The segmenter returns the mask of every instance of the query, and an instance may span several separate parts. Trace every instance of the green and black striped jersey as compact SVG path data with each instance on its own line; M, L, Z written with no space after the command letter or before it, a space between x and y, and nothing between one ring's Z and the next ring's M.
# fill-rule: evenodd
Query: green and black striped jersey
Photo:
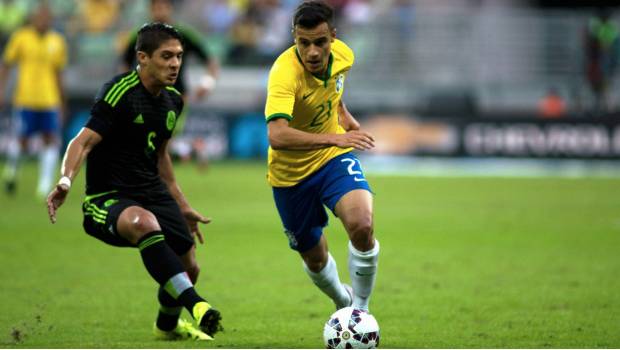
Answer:
M165 140L170 139L183 107L183 101L178 91L171 87L163 88L158 96L152 95L141 83L137 71L134 70L117 76L103 86L97 95L86 127L102 135L102 141L93 148L87 157L86 184L86 194L90 195L111 191L134 193L167 190L158 174L158 152Z

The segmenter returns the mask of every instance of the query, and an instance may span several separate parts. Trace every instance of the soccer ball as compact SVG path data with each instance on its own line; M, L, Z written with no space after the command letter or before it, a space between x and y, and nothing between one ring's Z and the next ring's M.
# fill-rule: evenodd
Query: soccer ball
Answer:
M325 344L328 349L370 349L378 347L380 335L378 323L374 317L365 311L351 307L345 307L335 312L325 324L323 334Z

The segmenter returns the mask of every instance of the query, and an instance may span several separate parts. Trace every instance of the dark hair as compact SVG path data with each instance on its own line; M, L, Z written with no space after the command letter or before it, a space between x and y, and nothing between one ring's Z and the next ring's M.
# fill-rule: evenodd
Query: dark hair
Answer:
M151 23L147 23L142 26L138 32L135 48L136 52L141 50L151 56L156 49L165 41L172 39L176 39L183 44L182 38L178 31L173 26L158 22L153 22Z
M334 27L334 11L332 7L322 0L311 0L309 1L305 1L298 6L295 11L292 24L293 29L297 26L310 29L316 27L325 21L331 29Z

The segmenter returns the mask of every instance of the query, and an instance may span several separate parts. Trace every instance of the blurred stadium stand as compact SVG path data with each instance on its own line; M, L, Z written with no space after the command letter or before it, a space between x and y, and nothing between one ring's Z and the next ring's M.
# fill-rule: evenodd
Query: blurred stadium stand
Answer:
M395 1L369 1L368 16L351 14L343 18L339 26L339 35L356 50L357 64L347 86L347 100L353 108L364 110L402 110L431 108L444 98L448 104L461 103L468 113L475 104L481 112L535 112L537 103L549 87L554 86L567 101L567 109L572 112L584 112L591 103L583 72L583 42L582 33L592 11L578 11L562 9L543 10L519 6L519 3L486 1L420 1L398 6ZM70 91L91 95L116 67L117 52L113 50L126 33L147 19L143 11L135 22L124 17L115 29L104 33L81 32L72 42L75 54L68 81ZM222 28L217 32L206 32L209 48L223 61L224 69L218 91L207 104L223 108L243 106L260 108L258 97L264 88L268 66L259 58L254 66L248 61L245 67L227 65L227 51L232 45L227 31ZM187 9L199 6L200 1L183 1L179 17L203 31L209 30L200 17ZM620 101L620 89L613 89L613 100ZM281 21L280 26L288 29L288 22ZM283 46L292 41L287 37L282 42ZM135 3L130 12L139 12ZM620 83L616 74L615 87Z
M334 0L339 14L338 35L353 48L356 54L356 64L347 82L345 100L352 111L362 118L379 113L400 113L420 119L433 118L537 119L540 101L552 87L566 103L566 120L591 118L594 100L585 80L583 34L589 19L595 12L595 7L566 8L561 6L543 7L534 1L498 0ZM209 49L224 65L215 91L207 101L191 104L190 118L199 118L207 114L232 119L247 113L260 114L263 108L269 65L282 49L293 43L290 34L290 16L298 0L185 0L176 2L176 18L191 25L204 34ZM77 109L87 107L100 85L117 72L119 51L129 33L148 19L148 0L50 0L57 15L56 27L68 36L71 47L71 63L65 75L70 98ZM615 72L610 100L617 111L620 103L620 75ZM189 61L189 84L196 84L198 67ZM96 26L88 25L89 17L105 15L114 18L98 21ZM615 23L620 24L619 10L612 18ZM88 9L89 4L104 10ZM19 4L33 1L13 0ZM246 55L240 60L234 53Z
M528 6L529 2L521 1L349 0L341 15L337 33L356 51L357 62L347 87L347 100L352 107L364 110L390 110L431 109L443 99L462 105L466 111L495 112L535 112L537 103L549 87L555 87L566 100L569 112L585 111L592 101L583 77L583 30L595 8L575 10L558 8L544 9ZM262 35L271 45L265 59L247 60L242 66L229 64L228 52L234 45L233 30L236 22L242 15L243 1L185 1L177 1L177 17L204 33L208 47L223 63L222 83L218 85L218 93L205 105L225 108L242 106L259 107L262 102L256 98L262 93L269 64L281 49L291 43L288 21L296 1L255 1L262 10L255 11ZM71 94L92 96L100 84L116 72L118 53L128 33L148 19L148 1L94 0L51 0L56 14L56 25L70 40L72 54L67 83ZM612 100L620 100L620 88L615 88ZM270 25L265 25L260 16L271 18ZM614 86L619 86L620 78L616 73ZM87 24L102 16L110 19L99 19L96 24ZM257 40L255 50L266 43ZM29 3L34 1L12 0L18 3ZM234 95L233 104L227 95ZM98 2L99 7L87 5ZM613 19L620 24L620 16Z

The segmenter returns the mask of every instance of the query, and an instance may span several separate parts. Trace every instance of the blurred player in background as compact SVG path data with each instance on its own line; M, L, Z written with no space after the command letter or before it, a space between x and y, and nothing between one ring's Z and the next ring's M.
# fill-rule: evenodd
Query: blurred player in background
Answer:
M620 59L620 30L617 25L613 22L610 8L600 8L595 16L590 19L585 34L585 68L586 76L589 86L595 97L595 112L609 112L611 102L609 98L609 93L611 90L611 84Z
M270 72L265 112L270 146L268 160L268 180L273 188L274 199L289 240L290 247L300 253L307 273L315 284L335 302L337 309L351 305L356 308L367 310L376 275L379 246L373 235L373 198L359 161L351 151L355 149L364 151L374 147L374 139L369 133L360 130L360 126L341 100L345 79L354 62L353 52L347 45L335 38L334 16L332 8L322 1L308 1L299 5L294 14L293 27L295 45L284 52L275 62ZM349 236L349 271L353 290L341 283L335 261L329 252L323 229L327 224L328 218L324 205L328 207L342 222Z
M199 269L195 255L195 235L203 244L203 238L197 224L210 222L190 206L175 179L171 159L168 152L168 144L183 106L183 101L178 91L172 87L179 74L183 53L180 34L169 24L152 23L142 27L138 34L137 44L139 64L137 68L116 77L102 88L91 111L91 118L69 145L64 157L61 172L63 177L48 197L47 205L51 221L55 222L57 209L62 205L83 162L87 158L86 197L83 206L84 228L87 233L113 246L138 247L145 267L160 286L158 296L161 307L153 330L158 338L208 340L220 329L220 313L198 295L193 286L197 280ZM192 316L201 330L178 318L184 306Z
M158 22L174 25L181 35L183 40L185 53L185 58L194 54L204 65L206 71L199 81L200 82L194 94L190 99L197 100L207 97L210 92L214 89L217 78L219 74L219 65L216 59L210 56L207 49L204 45L200 34L191 28L174 22L173 15L174 9L172 0L151 0L150 7L151 21ZM135 46L137 37L135 32L130 38L124 51L122 56L123 72L133 68L136 63L136 53ZM183 96L185 100L188 97L186 81L184 75L183 67L174 86Z
M219 65L216 59L210 55L203 42L200 34L191 28L175 22L173 18L174 8L174 4L172 0L150 0L150 13L152 21L170 24L175 26L182 36L184 44L185 57L195 56L205 66L205 71L199 79L195 92L189 93L183 67L174 86L182 95L186 103L189 102L197 102L206 98L214 90L219 73ZM135 32L130 38L122 56L122 64L123 72L134 67L136 57L135 50L136 36ZM196 149L196 155L202 167L206 167L207 163L206 147ZM194 144L199 144L195 141L177 149L182 153L192 149ZM185 118L183 118L180 125L177 126L176 133L182 132ZM180 154L184 158L189 158L192 154Z
M10 68L16 66L18 71L16 87L13 96L13 106L16 117L14 121L19 127L19 142L10 146L6 167L4 171L5 189L10 195L16 191L18 165L21 152L27 150L29 138L38 133L42 134L43 148L39 154L40 167L38 184L36 190L38 196L44 198L51 187L58 160L59 150L59 135L61 115L64 111L65 101L62 73L67 61L67 52L65 39L58 33L51 29L52 17L50 7L41 3L34 11L31 18L31 23L13 33L5 47L2 64L0 66L0 109L5 106L5 91Z

